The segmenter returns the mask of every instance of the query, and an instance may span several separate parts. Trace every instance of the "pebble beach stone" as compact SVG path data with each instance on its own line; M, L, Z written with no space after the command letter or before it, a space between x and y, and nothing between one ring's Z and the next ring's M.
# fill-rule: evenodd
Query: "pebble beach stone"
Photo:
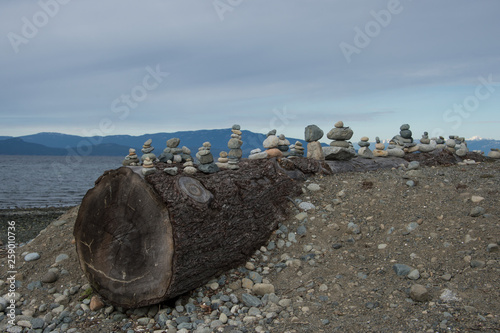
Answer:
M430 299L430 296L428 291L423 285L417 284L413 284L410 290L410 296L412 300L419 302L424 302Z
M24 260L28 262L30 261L34 261L40 259L40 254L39 254L35 252L34 253L30 253L25 256L24 259Z

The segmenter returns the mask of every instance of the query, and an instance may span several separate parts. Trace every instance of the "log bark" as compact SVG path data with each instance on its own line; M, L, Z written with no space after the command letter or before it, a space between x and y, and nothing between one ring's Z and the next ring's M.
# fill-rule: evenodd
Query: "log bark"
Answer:
M128 308L144 306L170 299L205 284L210 278L244 262L261 246L265 244L272 233L286 214L289 204L287 197L301 193L299 183L292 178L300 179L308 169L296 170L288 163L274 160L247 161L240 162L240 169L235 171L229 170L207 175L200 173L190 176L181 173L175 176L168 175L160 170L170 165L160 163L156 166L158 171L144 179L129 166L105 172L97 181L94 188L88 191L81 203L74 230L77 251L81 267L92 286L112 304ZM316 163L311 162L315 169L321 169Z

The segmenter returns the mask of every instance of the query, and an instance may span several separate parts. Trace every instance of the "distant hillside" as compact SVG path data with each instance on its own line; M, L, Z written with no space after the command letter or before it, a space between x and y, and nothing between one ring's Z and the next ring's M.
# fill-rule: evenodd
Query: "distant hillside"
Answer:
M500 148L500 140L486 139L479 139L477 140L467 140L467 145L470 151L471 150L480 150L488 154L490 150L491 152L491 148Z
M9 139L14 137L8 136L0 136L0 140L4 140Z

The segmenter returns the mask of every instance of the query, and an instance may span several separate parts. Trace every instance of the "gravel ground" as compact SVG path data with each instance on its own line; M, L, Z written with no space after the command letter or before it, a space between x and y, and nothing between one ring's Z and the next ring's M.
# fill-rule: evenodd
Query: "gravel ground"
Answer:
M79 207L71 209L55 220L31 242L16 249L16 326L9 325L7 304L9 288L7 258L3 257L0 269L0 331L15 332L235 332L500 332L500 326L500 206L500 162L485 162L479 164L442 167L420 167L413 163L404 168L310 177L303 185L303 195L295 199L296 205L290 203L290 216L273 235L267 245L255 253L247 263L209 281L206 285L170 302L137 309L116 308L101 300L90 288L79 267L74 248L72 230ZM39 260L25 261L24 255L38 253Z

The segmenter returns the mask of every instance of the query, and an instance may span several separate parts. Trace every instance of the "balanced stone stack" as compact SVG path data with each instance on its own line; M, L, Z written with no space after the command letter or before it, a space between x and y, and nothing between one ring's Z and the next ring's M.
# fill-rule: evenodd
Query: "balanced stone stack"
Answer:
M289 140L287 140L284 134L280 134L278 138L279 139L277 148L281 151L284 157L288 157L290 155L289 148L290 144Z
M223 152L220 152L218 160L216 164L219 168L220 169L228 169L229 167L229 163L228 153L225 151L221 151Z
M376 142L374 151L373 152L373 156L378 157L384 157L388 156L388 152L385 149L385 145L382 143L381 142L379 137L377 135L376 140Z
M173 162L180 163L192 160L191 153L190 149L184 146L182 148L178 148L180 142L180 138L172 138L166 141L167 146L159 157L160 162L170 163Z
M156 169L152 161L149 156L146 156L146 157L143 162L143 167L141 171L144 176L146 176L150 174L155 173Z
M341 120L334 124L334 128L329 131L327 135L327 139L334 140L330 143L330 147L323 147L323 151L326 160L349 160L356 156L356 153L352 145L349 141L353 135L353 131L348 127L344 127L344 124Z
M467 144L464 137L456 137L457 144L456 144L455 148L455 152L457 156L464 157L469 151Z
M304 148L302 143L300 141L296 141L296 143L290 146L290 152L289 157L303 157L304 155L305 148Z
M387 152L388 156L400 157L404 157L405 153L403 149L403 146L398 145L394 140L391 140L387 148Z
M421 139L420 138L420 143L418 146L419 151L425 153L434 151L436 149L437 145L436 141L434 140L429 139L428 134L428 132L424 132Z
M143 153L142 158L141 156L141 160L143 163L148 156L152 162L156 160L156 155L153 153L152 152L154 149L155 148L151 146L152 142L152 139L148 139L144 144L141 150Z
M495 159L500 159L500 149L496 148L491 148L491 150L488 154L488 157Z
M240 125L236 124L232 126L232 130L231 138L228 143L229 152L227 157L228 159L228 163L227 168L232 169L239 169L238 163L242 156L242 151L241 147L243 143L241 139L242 133L240 129Z
M358 144L360 147L359 151L358 152L358 156L364 158L372 158L374 157L373 153L370 149L369 147L370 145L369 138L365 136L363 137L362 137L360 142L358 142Z
M400 134L393 137L392 140L393 141L402 149L406 152L409 152L415 151L416 148L411 149L413 147L417 146L416 145L413 141L412 135L412 131L410 129L410 125L406 124L404 124L400 126ZM410 151L408 150L410 149L412 150Z
M198 170L208 174L214 173L219 171L219 170L218 166L214 163L213 155L212 155L210 150L212 145L208 142L204 142L202 146L203 147L200 147L196 155L196 157L199 161Z
M122 163L123 166L139 166L141 163L136 153L136 150L132 148L129 149L129 154L127 155Z
M279 139L276 135L276 130L274 129L268 133L266 138L263 143L263 147L266 149L267 157L267 158L278 157L282 157L283 153L278 149L279 143Z
M438 138L435 138L436 144L436 149L437 149L441 150L446 148L446 141L443 136L439 136Z
M318 126L314 125L308 125L305 129L305 141L308 142L307 149L307 157L317 160L325 160L325 156L322 149L321 144L319 140L323 137L324 133Z

